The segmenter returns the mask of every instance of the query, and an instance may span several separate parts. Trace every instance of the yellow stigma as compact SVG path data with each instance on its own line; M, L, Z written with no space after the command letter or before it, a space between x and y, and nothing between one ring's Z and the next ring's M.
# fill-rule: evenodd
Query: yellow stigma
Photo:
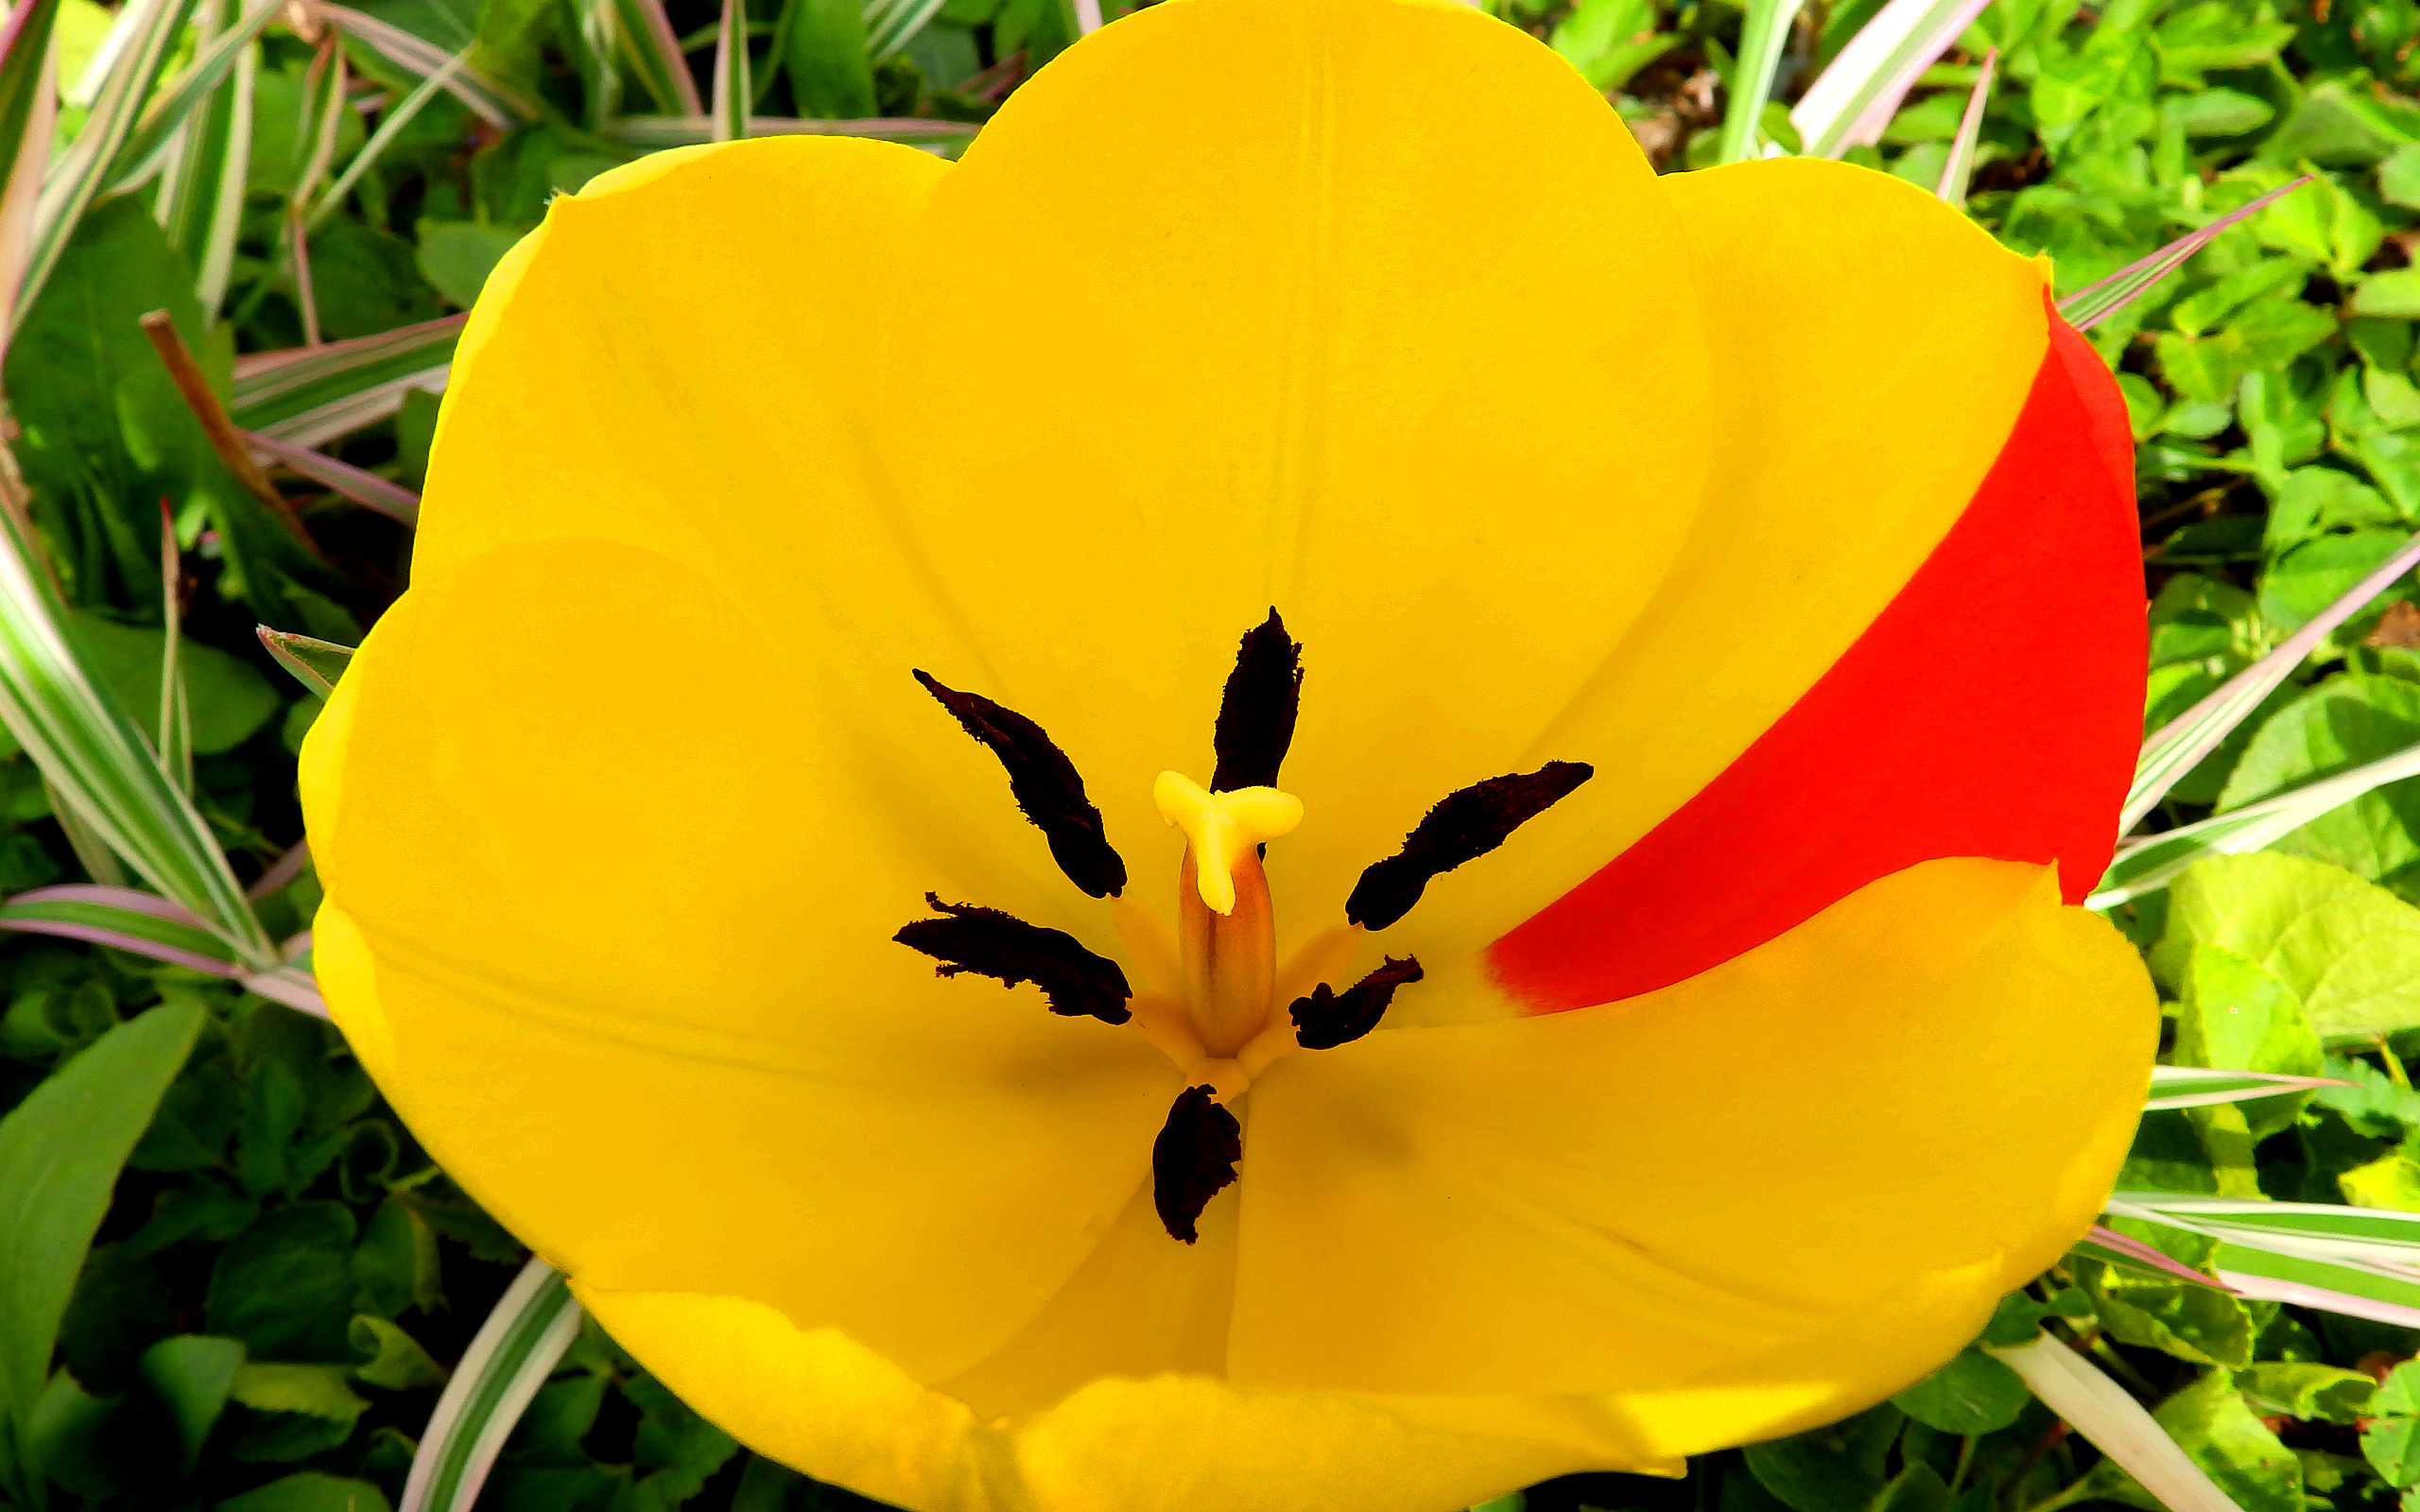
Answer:
M1301 822L1305 807L1298 798L1275 788L1260 786L1213 794L1175 771L1163 771L1154 783L1154 800L1165 820L1184 830L1195 869L1197 886L1202 904L1222 917L1233 913L1236 900L1234 874L1239 859L1268 840L1290 833Z

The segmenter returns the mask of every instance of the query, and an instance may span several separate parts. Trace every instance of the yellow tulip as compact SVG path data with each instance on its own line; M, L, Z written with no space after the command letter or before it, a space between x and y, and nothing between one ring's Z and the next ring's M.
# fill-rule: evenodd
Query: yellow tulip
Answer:
M494 273L464 336L439 430L410 590L373 630L308 741L303 798L325 885L316 962L338 1023L427 1147L671 1387L757 1451L916 1512L1437 1512L1579 1469L1678 1469L1682 1455L1792 1432L1875 1402L1938 1366L2093 1219L2132 1131L2158 1020L2134 953L2075 902L2100 873L2138 732L2143 619L2122 408L2102 368L2046 307L2041 271L1908 184L1846 165L1781 160L1658 180L1606 101L1533 39L1463 7L1409 0L1170 0L1086 39L1019 91L958 165L871 142L786 137L654 155L562 199Z

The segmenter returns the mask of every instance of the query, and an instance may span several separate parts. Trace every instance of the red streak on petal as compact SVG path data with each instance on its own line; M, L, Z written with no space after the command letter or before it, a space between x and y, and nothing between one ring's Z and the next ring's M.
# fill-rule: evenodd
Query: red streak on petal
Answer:
M1711 783L1628 850L1489 948L1489 965L1502 986L1540 1013L1634 997L1690 977L1781 935L1867 883L1930 858L1971 856L2058 864L2066 900L2078 903L2106 869L2139 744L2146 639L2129 426L2120 392L2084 339L2052 315L2050 348L2008 440L1965 512L1875 622L1808 692ZM1618 782L1619 764L1600 762L1604 780Z

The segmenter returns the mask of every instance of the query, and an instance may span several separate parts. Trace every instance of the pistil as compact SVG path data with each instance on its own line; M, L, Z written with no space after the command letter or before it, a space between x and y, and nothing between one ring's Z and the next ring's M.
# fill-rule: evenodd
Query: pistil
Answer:
M1213 1057L1233 1057L1262 1030L1271 1010L1276 976L1274 925L1259 849L1265 842L1289 833L1300 823L1304 806L1293 796L1267 786L1212 794L1176 772L1163 772L1153 793L1164 818L1184 830L1188 847L1179 878L1179 958L1190 1017L1205 1051Z

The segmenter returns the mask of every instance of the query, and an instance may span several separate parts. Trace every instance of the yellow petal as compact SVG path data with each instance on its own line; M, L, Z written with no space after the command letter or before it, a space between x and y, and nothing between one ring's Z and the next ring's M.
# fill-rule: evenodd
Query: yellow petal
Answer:
M1246 1143L1231 1377L1243 1384L1440 1394L1656 1392L1816 1337L1877 1297L1950 1273L1965 1276L1964 1306L1935 1309L1923 1347L1885 1357L1789 1356L1802 1376L1876 1398L1908 1383L1907 1360L1946 1357L2006 1289L2038 1272L2087 1226L2126 1146L2155 1040L2156 1005L2135 954L2102 919L2061 906L2047 868L1949 859L1877 881L1769 945L1685 983L1616 1005L1512 1022L1382 1032L1334 1051L1288 1057L1254 1084Z
M418 586L381 621L306 747L306 802L330 886L317 959L335 1012L418 1137L501 1220L561 1266L603 1285L740 1293L772 1304L805 1326L842 1325L916 1371L952 1375L997 1349L1057 1289L1129 1202L1180 1078L1139 1034L1051 1015L1035 988L935 976L933 961L891 941L929 888L959 891L950 855L925 850L907 807L868 799L846 723L701 576L626 545L573 541L500 548Z
M1478 1017L1492 993L1474 954L1627 848L1711 781L1821 677L1887 604L1960 516L2009 435L2047 349L2042 274L1949 206L1886 173L1794 158L1739 164L1657 180L1685 227L1712 349L1713 469L1686 541L1646 608L1585 688L1529 737L1506 770L1560 759L1594 762L1600 774L1493 855L1437 881L1420 908L1384 937L1388 951L1416 954L1430 972L1430 987L1402 998L1393 1023Z
M1238 638L1275 606L1306 652L1301 722L1279 785L1305 801L1304 824L1266 858L1282 942L1336 923L1351 883L1451 789L1506 772L1546 718L1585 682L1650 596L1694 517L1706 449L1705 353L1687 256L1663 192L1616 113L1543 44L1465 6L1377 0L1189 0L1145 9L1079 44L1016 94L935 193L912 250L923 318L903 327L898 386L884 413L908 529L984 652L983 689L1040 721L1069 748L1157 908L1181 853L1150 805L1153 773L1201 768Z
M835 1330L802 1332L762 1304L727 1297L619 1293L574 1283L596 1319L685 1400L757 1451L824 1479L919 1512L1385 1512L1461 1506L1597 1462L1568 1443L1430 1422L1390 1404L1339 1394L1238 1390L1195 1376L1096 1381L1045 1412L987 1422L949 1397L921 1387L891 1365Z

